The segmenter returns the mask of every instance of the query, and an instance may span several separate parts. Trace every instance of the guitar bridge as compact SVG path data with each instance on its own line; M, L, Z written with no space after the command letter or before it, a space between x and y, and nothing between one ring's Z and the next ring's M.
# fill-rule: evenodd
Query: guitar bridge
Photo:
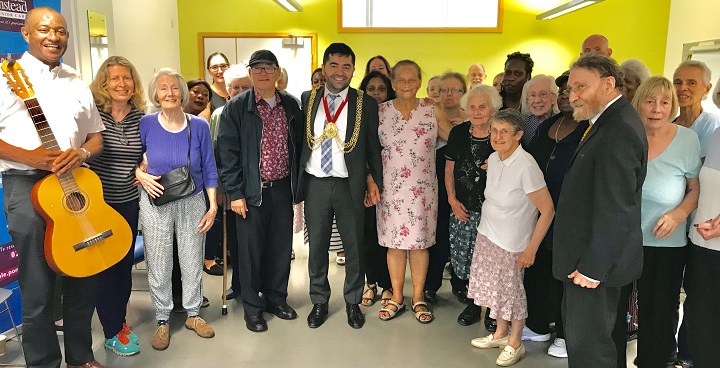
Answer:
M105 231L87 239L79 243L74 245L73 247L76 252L93 245L98 243L108 238L113 235L111 228Z

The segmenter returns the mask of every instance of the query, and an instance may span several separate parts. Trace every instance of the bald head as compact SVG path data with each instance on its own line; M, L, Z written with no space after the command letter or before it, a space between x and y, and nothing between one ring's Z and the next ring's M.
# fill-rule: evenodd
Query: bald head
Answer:
M64 17L59 13L53 9L48 7L37 7L28 12L25 21L25 25L21 28L21 32L28 45L28 52L33 56L50 67L51 69L59 65L59 61L67 49L67 43L69 35Z
M590 55L598 55L608 57L612 57L612 50L609 46L609 41L604 35L595 34L588 37L583 41L582 46L581 56Z
M486 72L484 66L479 63L471 65L468 71L467 79L470 83L472 88L482 84L486 78Z

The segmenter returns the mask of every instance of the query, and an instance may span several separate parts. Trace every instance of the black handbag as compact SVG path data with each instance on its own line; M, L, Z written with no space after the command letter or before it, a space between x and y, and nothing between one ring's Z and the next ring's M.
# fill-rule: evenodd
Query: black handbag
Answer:
M190 120L187 116L188 147L187 164L183 166L170 171L162 175L158 181L164 188L162 195L156 198L151 198L152 202L157 206L163 205L185 197L191 194L196 190L196 186L190 172L190 146L191 142L190 127Z

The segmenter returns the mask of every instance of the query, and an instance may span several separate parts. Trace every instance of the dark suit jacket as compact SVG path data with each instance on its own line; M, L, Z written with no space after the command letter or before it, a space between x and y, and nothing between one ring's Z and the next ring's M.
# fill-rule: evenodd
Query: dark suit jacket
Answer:
M363 202L366 189L366 175L370 173L382 192L382 172L381 149L378 137L378 103L371 97L364 93L363 101L360 133L357 144L353 151L344 155L352 197L352 204L364 208ZM303 200L304 171L310 159L311 151L307 143L306 130L308 108L311 108L310 124L314 124L324 92L324 87L320 87L317 91L313 106L308 107L310 94L304 92L302 102L304 119L303 123L301 149L299 169L299 179L296 186L296 201L299 202ZM347 125L345 141L349 141L355 126L358 93L356 89L349 87L347 106ZM319 112L324 114L323 109Z
M585 276L601 281L604 286L617 287L626 285L640 277L643 262L642 239L640 220L642 187L646 173L648 145L644 128L636 111L622 96L604 111L576 150L565 177L556 212L553 251L553 273L555 278L567 282L567 276L576 269Z

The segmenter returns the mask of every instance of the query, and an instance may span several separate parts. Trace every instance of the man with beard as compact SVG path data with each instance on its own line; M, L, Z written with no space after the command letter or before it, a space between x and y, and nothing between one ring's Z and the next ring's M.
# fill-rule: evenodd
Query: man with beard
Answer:
M482 84L486 78L486 73L485 69L483 65L479 63L474 63L476 64L471 65L468 71L467 79L470 84L470 89L474 88Z
M503 106L501 110L509 108L520 110L522 90L526 82L532 78L532 71L534 66L534 62L529 54L525 53L515 52L508 55L505 64L504 78L502 85L501 95L503 98Z
M364 202L374 205L378 202L382 183L381 148L378 137L378 104L373 98L349 86L355 67L355 55L350 47L342 43L332 43L324 52L322 72L326 80L325 85L313 90L303 98L302 104L305 117L300 162L299 179L296 186L297 202L305 200L304 209L309 238L309 259L310 295L313 307L307 319L309 328L316 328L322 325L327 317L330 292L327 255L330 243L331 229L334 215L346 255L344 293L349 326L358 329L364 325L365 319L359 307L362 297L364 282ZM368 187L367 181L379 183ZM367 180L370 174L373 180Z
M627 100L621 97L622 77L616 61L605 57L592 55L581 58L572 65L568 82L569 98L574 110L573 117L578 121L589 121L589 125L570 162L559 199L555 220L553 254L553 276L565 283L562 305L569 367L617 367L620 360L624 361L625 347L625 335L614 334L622 287L639 278L642 268L642 236L640 222L642 187L646 172L648 144L642 123L637 113Z

